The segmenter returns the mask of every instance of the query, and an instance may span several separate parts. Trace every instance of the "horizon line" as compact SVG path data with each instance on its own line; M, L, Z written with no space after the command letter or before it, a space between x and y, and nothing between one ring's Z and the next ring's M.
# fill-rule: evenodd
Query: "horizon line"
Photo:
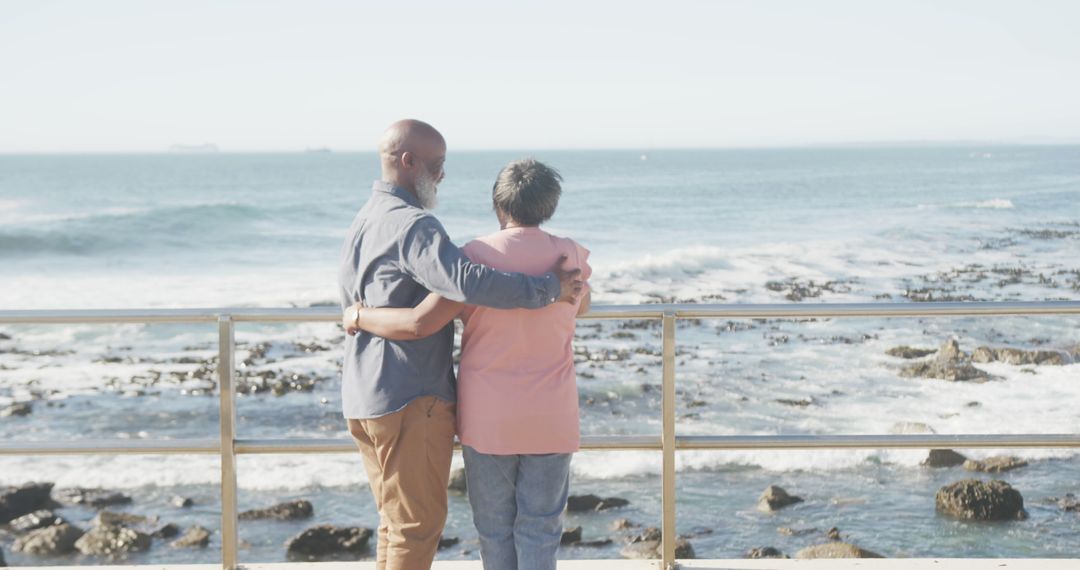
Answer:
M784 144L683 146L622 146L600 147L509 147L505 148L475 147L451 148L451 152L558 152L625 151L639 152L662 151L744 150L820 149L837 148L911 148L915 147L1006 146L1073 146L1080 145L1079 139L1037 140L920 140L817 142ZM264 154L365 154L377 152L375 148L358 148L354 147L336 148L326 146L282 149L222 149L213 143L203 143L215 147L215 150L199 151L172 150L169 146L151 150L0 150L0 156L53 155L119 155L123 154L162 155Z

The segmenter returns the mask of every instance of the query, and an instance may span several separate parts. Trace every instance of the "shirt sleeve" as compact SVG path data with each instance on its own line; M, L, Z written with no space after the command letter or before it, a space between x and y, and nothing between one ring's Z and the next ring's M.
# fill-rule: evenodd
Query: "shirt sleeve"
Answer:
M501 309L520 308L541 308L557 300L562 289L553 272L537 277L519 273L509 273L471 262L458 246L454 245L439 222L433 216L421 216L407 228L399 241L401 266L404 271L428 290L455 301Z

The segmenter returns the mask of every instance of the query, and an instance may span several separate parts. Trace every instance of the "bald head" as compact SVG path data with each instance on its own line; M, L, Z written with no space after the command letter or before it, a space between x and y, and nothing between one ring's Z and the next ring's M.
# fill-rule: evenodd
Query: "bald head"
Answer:
M383 179L416 194L418 187L427 184L433 186L438 184L444 176L443 165L445 161L446 147L445 139L434 127L422 121L411 119L406 119L395 122L387 128L380 139L378 148L382 170Z

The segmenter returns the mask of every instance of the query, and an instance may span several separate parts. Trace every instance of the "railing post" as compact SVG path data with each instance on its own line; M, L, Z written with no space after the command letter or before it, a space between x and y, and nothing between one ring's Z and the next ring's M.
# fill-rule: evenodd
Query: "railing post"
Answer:
M221 478L221 508L222 524L221 528L222 564L224 570L234 570L237 566L238 533L237 504L237 488L235 442L235 413L233 379L235 368L234 358L235 352L235 324L230 315L220 315L218 319L219 331L218 384L220 399L220 456Z
M675 312L664 312L662 319L662 443L663 462L662 467L662 569L673 570L675 565L676 523L675 506L676 492L675 469L675 448L676 442L675 417Z

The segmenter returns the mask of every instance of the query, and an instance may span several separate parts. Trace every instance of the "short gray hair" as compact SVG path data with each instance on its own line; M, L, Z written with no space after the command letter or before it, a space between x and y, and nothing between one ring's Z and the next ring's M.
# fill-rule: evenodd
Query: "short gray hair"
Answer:
M495 208L510 216L517 223L527 226L537 226L551 218L555 211L561 192L562 177L556 170L532 158L510 162L500 172L493 187L493 203Z

